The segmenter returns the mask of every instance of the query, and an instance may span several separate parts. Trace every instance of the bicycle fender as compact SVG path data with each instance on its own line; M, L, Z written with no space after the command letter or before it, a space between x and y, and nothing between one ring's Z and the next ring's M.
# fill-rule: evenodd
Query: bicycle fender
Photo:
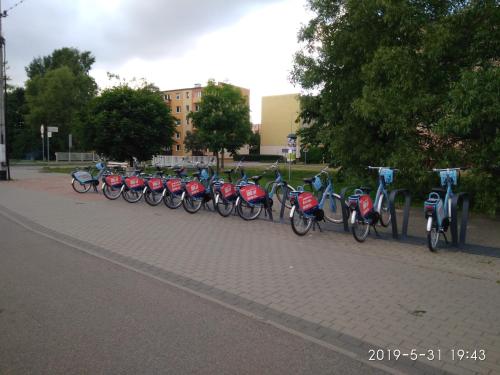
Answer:
M426 225L427 232L430 232L432 228L432 223L433 217L431 216L429 216L427 220L427 227Z
M74 177L72 180L72 185L74 183L75 179Z
M125 185L122 185L120 190L120 194L123 193L124 189L125 189Z
M184 201L185 196L186 192L184 191L181 196L181 200Z
M105 185L106 185L104 181L101 186L101 190L104 190Z
M294 205L293 205L290 211L289 217L290 217L291 220L293 217L294 211L296 210L296 206Z
M355 224L357 212L355 211L356 210L352 211L350 221L352 226L353 225Z
M145 186L143 190L143 194L145 194L146 193L147 187Z
M219 194L216 194L215 197L215 204L218 204L219 200Z

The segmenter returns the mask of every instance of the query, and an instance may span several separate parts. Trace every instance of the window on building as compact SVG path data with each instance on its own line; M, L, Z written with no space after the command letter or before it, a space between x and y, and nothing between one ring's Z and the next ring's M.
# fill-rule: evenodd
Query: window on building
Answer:
M176 94L176 99L179 100L181 99L181 94L179 93Z
M185 95L186 95L186 99L189 99L190 97L190 92L186 92Z
M200 98L201 98L202 94L202 92L200 91L197 92L197 97Z
M181 106L176 106L176 113L181 113Z
M188 105L186 105L186 112L189 112L190 108L190 106Z
M176 132L175 134L175 138L178 139L180 139L180 133Z
M171 95L169 94L166 95L166 100L171 100Z
M180 151L181 147L178 143L176 146L176 151Z
M196 112L199 111L200 107L199 104L195 104L195 110Z

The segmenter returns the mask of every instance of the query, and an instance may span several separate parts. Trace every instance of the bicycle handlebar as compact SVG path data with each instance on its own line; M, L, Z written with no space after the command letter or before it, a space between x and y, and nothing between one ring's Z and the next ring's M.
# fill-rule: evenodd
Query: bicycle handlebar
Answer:
M432 171L433 172L447 171L458 170L462 170L466 169L462 167L457 167L455 168L445 168L441 169L433 168Z

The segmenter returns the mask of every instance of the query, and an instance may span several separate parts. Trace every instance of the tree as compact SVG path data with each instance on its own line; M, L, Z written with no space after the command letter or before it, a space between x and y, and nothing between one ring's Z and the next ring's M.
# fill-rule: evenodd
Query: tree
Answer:
M33 133L32 129L25 124L24 117L26 113L25 90L21 87L8 87L6 98L6 122L8 139L7 146L7 151L9 155L9 158L20 159L29 154L34 157L33 152L38 149L38 147L41 142L40 137L40 133Z
M368 164L395 165L404 171L401 176L409 184L420 187L428 179L426 171L436 165L445 166L466 154L471 166L482 166L484 157L467 151L473 144L488 143L487 150L493 152L497 138L490 135L498 133L498 99L497 84L488 83L488 78L497 82L500 57L500 8L496 0L417 0L395 1L369 0L309 0L309 6L316 16L300 31L299 40L305 46L295 55L292 80L311 93L301 98L301 117L308 126L302 132L305 142L315 145L322 142L339 163L349 170L359 173ZM487 92L488 98L479 101L478 92ZM477 133L487 129L488 137L478 137ZM474 89L466 95L463 89L472 85ZM471 100L470 106L460 101Z
M172 145L175 126L173 117L170 113L170 109L164 103L158 90L149 85L134 89L125 84L105 90L90 103L86 118L86 123L82 130L86 145L107 156L114 159L131 161L134 156L141 160L148 160L154 155L159 153Z
M25 117L26 122L35 133L42 123L46 126L57 126L60 130L51 140L52 150L66 150L68 134L77 132L80 126L81 116L91 99L96 95L97 86L93 78L88 74L94 59L89 52L80 53L77 49L64 48L54 51L51 55L41 58L35 58L26 69L29 78L26 84L27 115ZM75 138L75 148L79 147L79 139Z
M217 159L217 170L219 167L219 158L222 157L222 168L224 149L233 154L244 145L247 144L252 133L249 112L249 108L239 89L231 85L225 84L217 84L213 81L209 81L203 92L202 98L197 112L191 112L188 116L193 122L194 131L187 136L185 147L189 150L209 149Z

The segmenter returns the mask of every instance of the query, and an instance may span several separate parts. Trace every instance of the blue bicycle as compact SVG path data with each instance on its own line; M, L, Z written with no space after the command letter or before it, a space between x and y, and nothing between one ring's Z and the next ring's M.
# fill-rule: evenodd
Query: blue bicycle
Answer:
M72 186L75 191L79 193L85 193L89 191L92 186L97 194L98 190L97 188L102 177L111 173L104 162L97 162L94 168L90 167L83 169L77 169L71 173L72 179ZM98 171L96 175L94 175L94 171Z
M271 181L267 183L265 188L268 195L271 200L275 194L280 204L284 201L286 207L290 209L292 207L290 201L290 196L285 196L287 191L290 192L294 190L292 186L291 186L283 179L282 175L279 170L279 159L265 170L273 170L275 174L275 180Z
M427 222L426 230L427 232L427 241L429 250L433 252L437 251L440 234L442 234L447 244L446 232L449 227L451 219L451 213L452 199L454 195L452 190L452 186L458 183L459 172L461 168L448 168L446 169L433 169L433 172L439 172L441 185L447 191L434 191L430 193L424 204L424 211ZM441 195L438 193L444 193L444 197Z
M359 242L363 242L369 234L370 227L373 227L377 234L375 226L379 221L383 227L387 227L391 221L391 215L389 199L387 188L393 181L394 172L399 170L389 167L373 167L369 166L368 169L378 171L378 179L379 183L375 198L374 204L369 194L370 188L365 187L355 190L355 194L348 197L348 205L351 211L350 220L352 233L355 239Z

